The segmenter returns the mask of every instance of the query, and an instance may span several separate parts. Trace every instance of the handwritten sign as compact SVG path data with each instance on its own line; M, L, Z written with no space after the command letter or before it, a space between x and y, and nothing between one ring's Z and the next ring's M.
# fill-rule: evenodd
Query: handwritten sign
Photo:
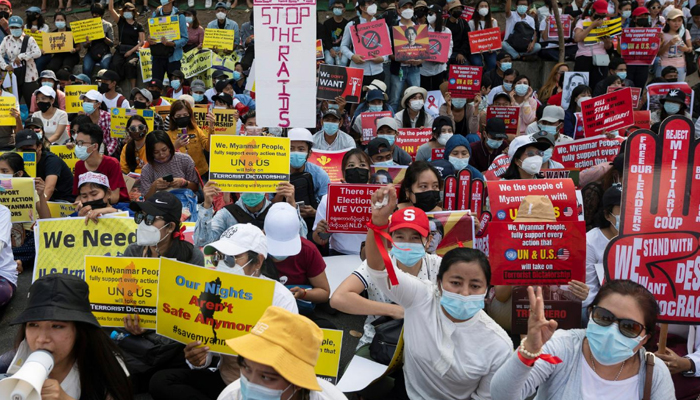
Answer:
M326 220L328 223L328 232L335 233L366 233L367 229L367 223L371 221L372 206L371 205L371 197L374 192L383 187L382 185L373 185L345 184L339 183L337 184L330 184L328 190L328 206L326 212Z
M64 32L56 32L50 33L44 32L42 33L43 39L43 44L42 49L46 54L57 53L70 52L73 48L73 34L69 31Z
M86 42L88 38L92 41L105 38L104 28L103 27L101 18L98 17L94 18L77 20L70 23L70 27L72 32L75 43L81 43Z

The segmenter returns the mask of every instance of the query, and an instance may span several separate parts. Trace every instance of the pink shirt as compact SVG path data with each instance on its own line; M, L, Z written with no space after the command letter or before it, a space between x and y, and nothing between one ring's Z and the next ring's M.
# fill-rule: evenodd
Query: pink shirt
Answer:
M668 51L658 57L660 57L660 65L664 67L667 66L673 66L677 68L685 68L686 66L684 54L678 45L674 44L668 48ZM676 38L677 34L663 33L664 39L664 44ZM683 44L685 44L685 41L690 40L690 35L688 30L686 28L685 33L683 40Z
M586 43L585 45L583 41L578 43L578 49L575 57L591 57L594 55L601 55L606 54L603 40L591 45ZM575 27L575 31L579 29L584 30L583 21L585 20L579 20ZM590 18L586 18L585 21L591 21Z
M203 43L204 30L201 25L196 29L193 29L188 26L187 30L188 32L188 40L187 45L197 45L197 46Z

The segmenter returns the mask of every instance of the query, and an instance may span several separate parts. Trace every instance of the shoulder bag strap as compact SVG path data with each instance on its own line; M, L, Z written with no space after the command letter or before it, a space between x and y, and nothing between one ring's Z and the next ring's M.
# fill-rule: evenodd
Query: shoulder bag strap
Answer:
M646 374L644 388L643 396L643 400L651 400L651 392L653 376L654 364L654 355L651 353L646 353Z

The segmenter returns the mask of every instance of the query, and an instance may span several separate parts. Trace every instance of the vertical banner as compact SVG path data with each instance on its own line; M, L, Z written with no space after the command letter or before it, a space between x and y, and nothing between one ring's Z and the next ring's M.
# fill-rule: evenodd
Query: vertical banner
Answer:
M627 65L651 65L658 52L660 45L659 33L661 32L661 28L623 28L620 43L620 53Z
M148 81L152 79L152 57L150 48L141 48L138 53L142 79L144 82Z
M634 121L631 92L630 88L625 88L581 102L581 107L583 119L584 132L586 137L590 137L598 135L604 132L612 132L625 127L633 125Z
M383 187L383 185L339 184L330 184L328 188L328 202L325 218L328 224L328 232L333 233L367 233L367 225L371 220L372 207L371 202L371 197L373 193Z
M35 208L36 208L34 184L33 178L12 178L10 179L4 179L0 180L0 203L9 209L11 213L11 222L16 223L29 222L33 222L37 216Z
M363 75L363 70L359 68L354 68L324 64L319 66L318 79L317 98L325 100L334 100L338 97L343 97L349 103L359 103L362 89Z
M448 85L448 90L453 98L463 98L472 99L475 95L480 93L480 87L483 67L474 66L450 65Z
M452 211L456 210L457 183L457 178L451 175L446 177L444 183L445 190L444 191L444 196L443 209L446 211Z
M278 0L255 0L254 5L256 68L256 102L266 105L257 110L257 126L274 127L300 127L316 125L316 63L315 56L316 26L316 0L304 0L294 3Z
M471 173L468 169L464 169L460 171L457 171L458 179L457 206L456 210L468 210L470 203L471 176Z
M317 39L316 42L316 58L317 60L321 60L324 59L324 52L323 48L322 39Z
M329 151L313 150L307 161L308 162L319 166L327 173L331 182L336 183L343 179L342 162L344 156L348 149L343 150Z

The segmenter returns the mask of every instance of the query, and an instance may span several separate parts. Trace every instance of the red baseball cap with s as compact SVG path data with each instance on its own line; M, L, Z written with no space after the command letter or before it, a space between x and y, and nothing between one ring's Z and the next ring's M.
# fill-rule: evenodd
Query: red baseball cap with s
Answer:
M0 0L0 5L2 5L6 6L10 8L11 11L12 7L12 6L9 0Z
M429 233L429 221L425 212L419 208L413 207L406 207L408 208L401 209L394 212L391 217L389 231L393 232L399 229L406 228L414 229L423 237L427 237Z

